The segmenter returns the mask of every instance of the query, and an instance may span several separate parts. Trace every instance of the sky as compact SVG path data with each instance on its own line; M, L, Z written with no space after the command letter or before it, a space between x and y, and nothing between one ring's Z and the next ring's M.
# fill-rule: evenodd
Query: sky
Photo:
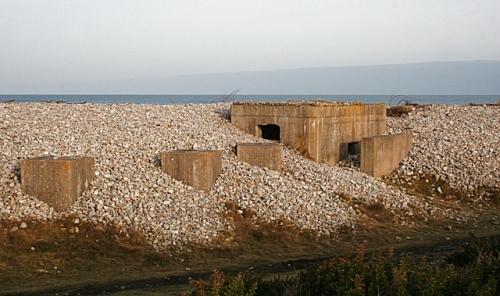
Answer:
M0 0L0 93L38 91L41 86L86 83L94 81L159 78L187 74L362 65L391 64L437 61L480 60L500 60L500 0L492 0L251 0Z

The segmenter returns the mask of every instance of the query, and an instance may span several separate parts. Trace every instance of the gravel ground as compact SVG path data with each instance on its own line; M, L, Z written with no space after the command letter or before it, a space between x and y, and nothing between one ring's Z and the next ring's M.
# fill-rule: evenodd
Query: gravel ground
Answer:
M449 183L451 187L463 191L473 192L481 187L500 188L500 106L434 105L418 108L406 116L388 118L388 133L412 132L414 143L409 156L405 159L396 173L401 177L416 175L429 175Z
M252 209L262 221L288 220L299 228L315 230L322 235L333 235L342 227L355 227L359 213L355 206L340 196L348 196L355 201L365 203L381 202L399 216L401 221L417 213L424 216L431 208L435 214L437 210L425 201L407 194L353 169L324 165L306 159L294 151L285 147L283 156L284 168L282 172L253 167L236 159L232 148L239 142L264 142L233 127L226 118L229 104L196 105L62 104L35 103L21 104L0 104L0 219L52 219L67 215L75 216L82 221L112 223L125 229L135 229L144 233L149 242L158 249L189 242L208 243L222 233L232 229L231 222L224 218L226 201L233 201L243 209ZM459 129L460 134L449 134L444 131L451 126L450 119L462 127L462 107L432 107L427 111L413 114L406 118L390 120L391 131L403 130L412 125L416 137L415 146L402 171L424 169L424 165L439 172L440 162L425 161L431 148L422 147L437 140L426 138L430 135L446 134L450 140L442 149L454 149L455 155L443 153L443 158L464 159L460 164L470 159L464 145L454 146L477 138L478 158L488 151L483 160L489 170L473 170L479 172L469 181L474 182L486 175L485 183L498 180L498 162L493 163L498 152L482 149L481 145L488 144L487 149L494 148L493 143L498 142L498 109L472 108L484 123L477 123L482 133L477 136L476 129ZM96 178L89 188L71 209L63 213L57 213L45 203L22 193L17 175L19 159L45 155L65 156L80 155L96 157ZM168 149L220 149L224 150L222 174L210 192L198 191L163 174L159 167L159 153ZM428 123L434 118L443 119L432 125ZM445 215L455 215L448 210ZM451 165L447 172L454 172Z

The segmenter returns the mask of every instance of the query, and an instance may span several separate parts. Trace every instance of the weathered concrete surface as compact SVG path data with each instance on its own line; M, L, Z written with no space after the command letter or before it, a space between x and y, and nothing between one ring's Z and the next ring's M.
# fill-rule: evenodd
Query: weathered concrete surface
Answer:
M163 171L175 179L183 182L195 188L208 191L212 186L220 174L222 169L222 151L216 150L175 150L175 151L161 152L161 165Z
M316 161L331 164L337 163L340 159L341 144L359 142L362 138L380 135L384 133L386 128L386 108L384 104L339 103L331 102L272 103L243 102L236 102L231 105L231 122L237 127L249 133L259 137L263 134L260 126L272 124L280 126L280 142L296 149L304 155Z
M412 138L410 134L399 134L395 135L388 135L363 138L361 142L361 170L366 173L375 177L380 177L389 174L398 167L402 159L407 155L411 148L412 142Z
M95 177L95 162L94 158L88 157L63 157L59 158L49 157L41 157L39 158L21 160L20 164L22 189L28 194L46 202L58 211L63 211L70 207L84 191L88 186L89 182Z
M281 170L282 166L282 148L280 144L274 143L241 143L237 145L237 155L238 159L245 162L255 166L265 167L270 169L277 170Z

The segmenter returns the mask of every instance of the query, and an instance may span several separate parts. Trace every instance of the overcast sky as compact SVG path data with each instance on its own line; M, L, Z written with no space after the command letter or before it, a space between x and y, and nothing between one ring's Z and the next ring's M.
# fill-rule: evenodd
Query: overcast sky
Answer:
M158 78L183 74L318 67L463 60L500 60L500 0L364 0L114 0L0 0L0 92L22 88L30 91L29 84L75 83L102 80L145 78Z

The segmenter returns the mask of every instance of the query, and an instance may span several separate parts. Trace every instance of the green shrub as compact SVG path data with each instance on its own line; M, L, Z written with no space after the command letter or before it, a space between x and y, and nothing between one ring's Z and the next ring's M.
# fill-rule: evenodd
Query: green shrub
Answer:
M227 279L224 277L223 273L218 271L214 271L209 281L194 281L193 283L197 289L191 295L198 296L254 296L256 288L256 283L251 283L247 280L243 274L239 274L233 278Z
M304 295L401 295L420 295L424 296L441 295L478 295L487 296L500 295L500 260L498 242L492 244L468 247L464 252L455 254L448 258L444 264L436 265L423 259L418 261L408 258L396 259L391 256L373 255L366 258L361 254L357 256L332 259L321 266L301 273L296 277L283 280L261 281L249 281L241 274L231 279L225 279L222 273L216 271L209 282L200 282L194 295L222 295L226 296L253 295L283 295L287 296Z

